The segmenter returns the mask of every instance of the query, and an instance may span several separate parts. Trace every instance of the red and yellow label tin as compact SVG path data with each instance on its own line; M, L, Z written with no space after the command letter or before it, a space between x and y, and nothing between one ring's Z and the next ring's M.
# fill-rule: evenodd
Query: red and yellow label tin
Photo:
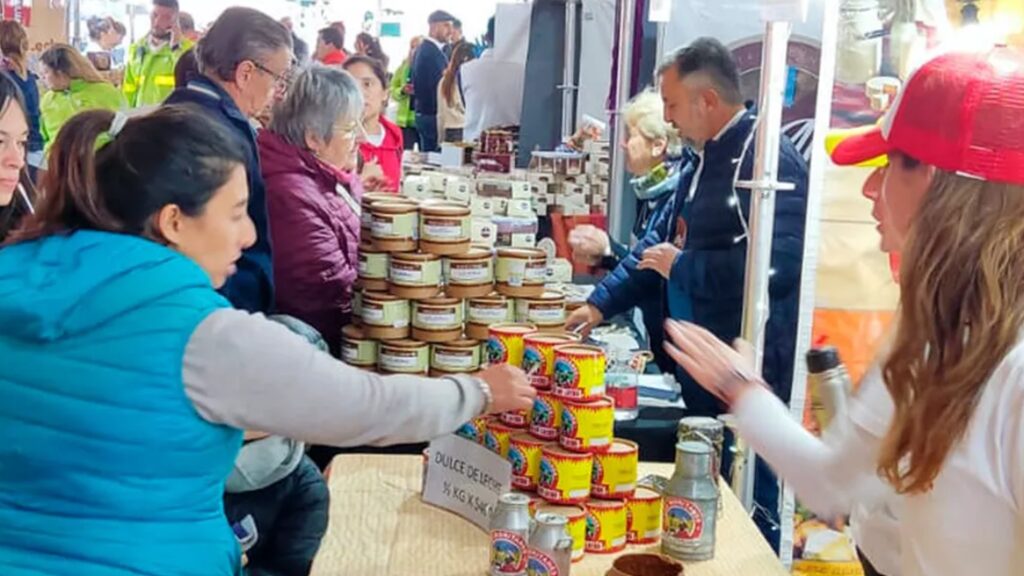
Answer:
M591 403L582 403L563 400L562 405L561 428L559 439L560 445L568 450L579 452L604 453L611 449L614 432L614 404L610 398L606 397Z
M511 436L516 431L493 419L488 421L486 433L484 439L484 446L506 459L508 456Z
M586 551L589 552L602 554L619 552L625 548L627 541L627 517L625 501L615 500L602 501L596 500L587 503Z
M487 427L488 417L480 416L462 425L456 432L457 435L482 445L484 443Z
M519 433L513 435L510 439L508 455L507 457L512 466L512 486L517 489L526 490L536 490L542 449L545 443L525 433Z
M607 452L595 455L592 475L591 492L593 497L607 499L623 499L632 496L635 490L638 476L638 445L630 441L615 439Z
M562 334L533 333L524 338L524 349L522 367L530 378L532 386L540 390L549 390L552 386L552 377L554 373L554 352L556 347L573 343L579 341L579 337L570 333Z
M528 429L530 416L529 412L525 410L516 410L514 411L504 412L499 414L498 417L501 422L507 426L517 429Z
M557 441L561 430L562 408L560 400L551 392L540 391L535 398L533 407L530 416L529 432L536 438L547 441Z
M573 540L572 555L572 561L575 562L582 560L585 554L586 538L586 521L587 515L585 507L578 505L563 505L545 504L538 507L537 513L547 513L560 515L568 518L568 522L567 529Z
M489 337L485 346L485 357L488 364L509 364L516 367L522 366L524 347L524 337L536 331L536 327L531 324L499 324L491 326L488 330Z
M662 522L662 497L656 492L646 488L637 488L632 497L627 500L627 543L632 544L650 544L655 543L660 539Z
M605 381L606 360L604 351L600 347L572 344L556 347L554 353L553 382L555 392L561 399L582 402L596 401L604 397L606 388Z
M548 502L563 504L577 504L585 502L590 494L590 479L592 472L592 455L573 453L554 446L545 446L542 450L538 481L538 494Z

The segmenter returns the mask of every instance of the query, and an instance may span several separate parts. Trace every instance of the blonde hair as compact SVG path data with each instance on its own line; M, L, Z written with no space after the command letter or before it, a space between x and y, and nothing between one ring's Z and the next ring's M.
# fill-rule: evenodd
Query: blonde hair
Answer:
M664 107L660 94L651 89L646 89L637 95L628 103L623 112L624 119L627 125L638 131L648 140L662 140L666 142L666 153L671 156L679 155L682 149L682 141L676 128L664 120Z
M1024 186L987 182L938 171L915 219L903 257L901 272L901 306L893 348L884 366L884 379L895 405L894 422L883 441L878 472L901 493L920 493L929 491L953 448L963 437L988 379L1019 340L1024 320L1024 198Z
M10 63L11 67L22 79L27 78L28 72L26 60L29 47L27 34L23 26L15 20L0 21L0 52Z
M76 49L68 44L58 43L46 50L41 57L41 62L53 71L61 73L72 79L83 80L90 83L108 82L94 67L91 62Z

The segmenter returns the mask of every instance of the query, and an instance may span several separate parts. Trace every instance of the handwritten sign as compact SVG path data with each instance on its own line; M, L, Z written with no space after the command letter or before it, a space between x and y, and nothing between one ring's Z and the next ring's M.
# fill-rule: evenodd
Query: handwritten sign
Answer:
M427 450L429 455L422 499L427 503L452 512L472 522L484 530L488 528L490 511L501 495L511 490L511 464L499 455L476 443L451 434L432 442Z

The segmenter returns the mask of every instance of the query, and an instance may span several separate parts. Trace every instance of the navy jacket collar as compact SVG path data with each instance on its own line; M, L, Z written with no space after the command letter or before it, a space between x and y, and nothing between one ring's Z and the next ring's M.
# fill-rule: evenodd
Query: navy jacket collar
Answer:
M720 152L731 153L738 153L754 126L757 116L756 110L753 106L748 106L747 110L737 123L728 130L717 140L708 142L705 146L705 154L715 154Z
M231 96L218 84L205 76L201 76L189 82L186 89L194 98L197 96L201 98L217 102L217 106L221 108L227 116L234 120L242 122L249 126L249 119L239 108Z

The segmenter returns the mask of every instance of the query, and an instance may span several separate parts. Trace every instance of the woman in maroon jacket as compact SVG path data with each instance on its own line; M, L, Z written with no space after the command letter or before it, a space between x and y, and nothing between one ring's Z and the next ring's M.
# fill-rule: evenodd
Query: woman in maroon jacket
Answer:
M351 317L353 289L357 277L360 234L359 206L363 191L359 178L354 173L363 132L359 121L363 107L360 89L348 73L337 69L314 66L298 74L287 96L275 109L269 129L262 131L258 138L263 177L265 181L273 250L277 312L299 318L319 331L335 356L339 351L341 330Z

